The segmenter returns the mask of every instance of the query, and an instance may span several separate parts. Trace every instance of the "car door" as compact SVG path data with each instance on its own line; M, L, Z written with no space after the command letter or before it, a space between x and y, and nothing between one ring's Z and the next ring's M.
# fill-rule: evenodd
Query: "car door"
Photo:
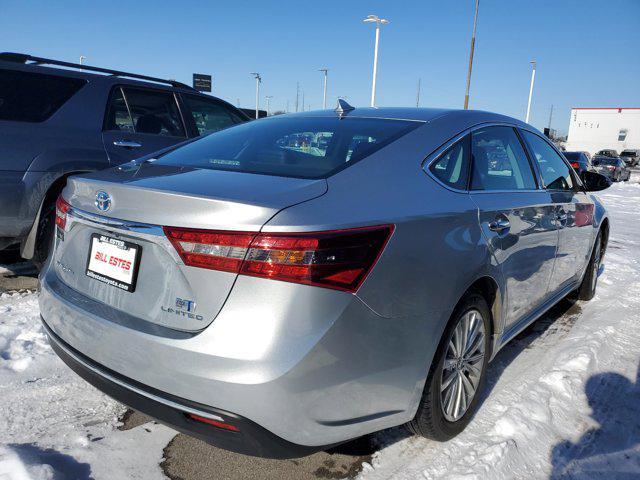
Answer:
M158 90L124 86L117 86L112 91L110 97L102 135L104 146L111 163L116 165L154 152L186 140L187 136L182 116L174 93L166 90Z
M184 110L187 124L191 124L194 129L196 135L206 135L227 128L236 124L242 123L245 121L223 103L214 98L207 98L206 96L181 93L181 97L185 107Z
M554 207L555 223L559 233L558 242L558 249L553 273L550 284L550 293L558 292L574 283L582 272L591 253L590 248L593 231L592 225L594 204L583 189L581 184L564 158L546 139L534 132L522 130L522 135L528 146L531 156L537 164L544 188L549 194Z
M509 335L509 328L517 330L518 323L543 302L547 294L549 281L552 276L558 241L558 234L554 221L554 208L549 193L538 186L536 174L515 129L510 126L486 126L471 132L472 165L471 170L470 196L479 208L479 220L481 228L491 247L496 261L500 264L506 286L505 335Z

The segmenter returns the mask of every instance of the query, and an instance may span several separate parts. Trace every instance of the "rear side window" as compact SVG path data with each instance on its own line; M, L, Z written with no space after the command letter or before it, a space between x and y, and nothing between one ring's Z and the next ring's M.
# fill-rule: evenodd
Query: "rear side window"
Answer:
M545 186L549 189L556 190L572 190L574 187L574 182L570 168L559 154L543 139L537 135L523 129L522 133L538 163Z
M372 154L422 124L418 122L385 119L324 117L297 117L277 116L245 123L217 132L161 156L155 163L190 167L302 178L325 178Z
M473 132L471 136L472 168L471 190L531 190L537 188L532 169L523 147L513 128L500 126L498 127L488 127Z
M110 100L105 126L106 130L121 130L145 134L179 137L186 137L185 131L175 97L172 92L159 91L125 87L119 88L113 90Z
M86 80L37 73L8 70L0 70L0 120L5 120L37 123L47 120L85 84Z
M450 187L466 191L468 178L469 161L470 157L469 153L469 135L462 140L456 143L438 158L438 160L432 163L429 169L434 176L442 182Z
M193 119L198 130L199 135L204 135L224 129L242 121L239 118L222 105L217 102L196 96L192 95L183 95L184 100L191 112Z

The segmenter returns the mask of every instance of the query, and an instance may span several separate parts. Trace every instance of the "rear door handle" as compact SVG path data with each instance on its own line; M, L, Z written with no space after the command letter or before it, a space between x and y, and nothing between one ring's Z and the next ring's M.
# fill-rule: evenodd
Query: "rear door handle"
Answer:
M493 221L489 223L488 227L491 231L500 232L501 232L510 228L510 224L509 220L501 218L498 218Z
M139 148L143 145L139 143L134 141L124 140L117 140L113 142L113 145L116 146L126 148Z

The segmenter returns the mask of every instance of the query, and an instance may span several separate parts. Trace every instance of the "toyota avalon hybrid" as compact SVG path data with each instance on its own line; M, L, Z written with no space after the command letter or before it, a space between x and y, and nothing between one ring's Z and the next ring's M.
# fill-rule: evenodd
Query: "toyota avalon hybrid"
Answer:
M488 364L500 348L562 298L571 294L586 301L594 295L610 230L606 209L591 192L610 186L610 181L591 171L580 180L561 153L537 130L515 119L487 112L389 108L354 108L342 101L336 110L271 117L226 129L185 145L108 170L71 178L57 202L55 246L41 278L40 304L44 327L57 354L79 375L114 398L177 429L230 450L263 457L297 457L388 427L406 424L415 434L446 441L463 430L478 407Z

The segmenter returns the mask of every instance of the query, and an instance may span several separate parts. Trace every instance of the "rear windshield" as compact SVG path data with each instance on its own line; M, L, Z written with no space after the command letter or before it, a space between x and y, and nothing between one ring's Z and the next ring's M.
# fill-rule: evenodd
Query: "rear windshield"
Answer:
M8 70L0 70L0 120L31 122L41 122L46 120L54 113L82 87L87 82L85 80L37 73Z
M303 178L325 178L371 154L421 125L421 122L383 119L323 117L293 117L281 116L249 122L217 132L164 155L154 163L159 164L185 166L198 168Z
M580 152L563 152L563 154L567 160L572 161L578 161L581 159L581 155Z
M634 157L638 154L634 151L624 151L620 153L621 158L622 157Z
M600 164L609 165L618 165L619 160L614 158L598 158L598 160Z

